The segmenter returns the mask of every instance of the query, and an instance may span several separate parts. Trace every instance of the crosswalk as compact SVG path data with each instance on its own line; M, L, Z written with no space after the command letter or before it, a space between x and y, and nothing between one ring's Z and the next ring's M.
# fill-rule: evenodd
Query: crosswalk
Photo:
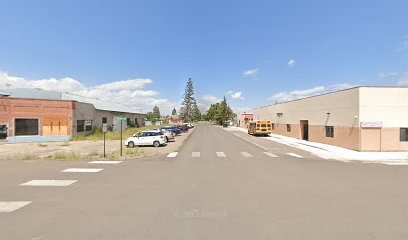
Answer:
M280 156L277 155L271 152L261 152L268 157L273 158L285 157L289 156L297 158L303 158L305 157L295 153L289 153L283 154ZM240 155L244 158L252 158L254 157L253 153L245 152L239 152ZM221 158L227 158L227 154L225 152L217 151L216 150L215 155L216 157ZM201 152L200 152L195 151L191 152L191 158L201 158L202 155ZM175 158L180 154L177 152L172 152L168 154L167 153L167 158ZM209 154L205 155L208 156L208 155Z
M68 179L35 179L20 184L21 188L40 187L67 187L71 185L79 182L78 180ZM0 214L7 214L11 213L32 203L32 201L0 201ZM66 177L72 175L69 173L75 173L80 174L85 173L98 173L105 169L101 168L90 168L86 167L84 168L69 168L59 171ZM95 165L116 165L121 163L123 161L89 161L88 164ZM174 154L177 156L177 153Z

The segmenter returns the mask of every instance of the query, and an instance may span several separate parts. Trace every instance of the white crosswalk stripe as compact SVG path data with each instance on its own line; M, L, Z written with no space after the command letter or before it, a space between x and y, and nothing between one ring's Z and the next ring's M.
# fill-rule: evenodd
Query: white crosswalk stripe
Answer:
M200 152L192 152L191 158L192 157L200 157Z
M303 158L303 157L297 154L293 153L287 153L287 155L288 155L299 158Z
M0 213L10 213L14 211L31 203L31 201L0 201Z
M173 158L177 157L178 153L179 152L172 152L168 154L167 157L169 158Z
M272 153L268 152L265 152L263 153L270 157L278 157L278 156Z
M216 152L217 157L225 158L226 156L224 152Z
M123 161L91 161L88 163L93 164L118 164L122 162Z
M241 156L242 155L245 157L252 157L252 155L247 152L241 152Z
M103 168L69 168L64 170L61 172L70 173L95 173L99 172L103 170Z
M27 182L19 185L24 186L46 186L59 187L63 187L68 186L78 181L76 180L32 180Z

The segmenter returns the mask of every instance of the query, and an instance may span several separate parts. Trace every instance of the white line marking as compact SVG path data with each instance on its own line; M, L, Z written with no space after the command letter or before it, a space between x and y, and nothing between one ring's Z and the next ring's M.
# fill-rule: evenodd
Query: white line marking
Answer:
M168 154L167 157L170 158L175 158L178 154L178 152L172 152Z
M13 201L1 202L0 200L0 213L10 213L14 211L31 203L31 201Z
M314 154L320 158L328 160L329 159L331 158L321 155L316 154Z
M92 164L118 164L122 162L123 161L92 161L88 163Z
M27 182L19 185L24 186L56 186L63 187L68 186L78 181L76 180L32 180Z
M299 158L303 158L303 157L297 154L293 153L287 153L288 155Z
M268 155L270 157L278 157L278 156L272 153L268 152L264 152L264 154Z
M200 157L200 152L192 152L191 158L192 157Z
M226 156L224 152L216 152L217 157L220 157L225 158Z
M241 154L245 157L252 157L252 155L247 152L241 152Z
M74 173L94 173L99 172L103 170L103 168L69 168L64 170L61 172Z

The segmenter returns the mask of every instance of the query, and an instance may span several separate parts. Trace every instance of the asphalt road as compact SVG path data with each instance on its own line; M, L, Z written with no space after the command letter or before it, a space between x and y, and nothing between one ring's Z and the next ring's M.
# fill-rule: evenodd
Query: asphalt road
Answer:
M179 240L210 239L323 239L408 239L408 187L408 167L376 164L346 163L321 159L306 152L284 145L240 133L230 132L216 126L202 125L193 132L174 158L162 156L140 160L131 160L116 164L91 164L86 161L0 161L0 202L25 201L32 202L9 213L0 212L0 239L12 240L79 239L172 239ZM23 186L19 185L32 180L78 180L66 187ZM67 168L104 168L99 173L78 173L60 172Z

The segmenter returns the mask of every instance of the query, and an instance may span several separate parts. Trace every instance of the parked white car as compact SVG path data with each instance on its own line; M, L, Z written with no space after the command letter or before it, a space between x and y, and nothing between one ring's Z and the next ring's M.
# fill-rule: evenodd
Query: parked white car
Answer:
M149 131L156 131L161 132L165 135L166 141L167 143L170 139L171 140L175 139L175 133L171 131L163 129L152 129Z
M154 145L152 146L158 147L165 144L166 142L166 138L164 134L164 133L157 131L144 131L136 134L131 137L128 138L124 143L127 147L132 148L135 146L139 146Z

